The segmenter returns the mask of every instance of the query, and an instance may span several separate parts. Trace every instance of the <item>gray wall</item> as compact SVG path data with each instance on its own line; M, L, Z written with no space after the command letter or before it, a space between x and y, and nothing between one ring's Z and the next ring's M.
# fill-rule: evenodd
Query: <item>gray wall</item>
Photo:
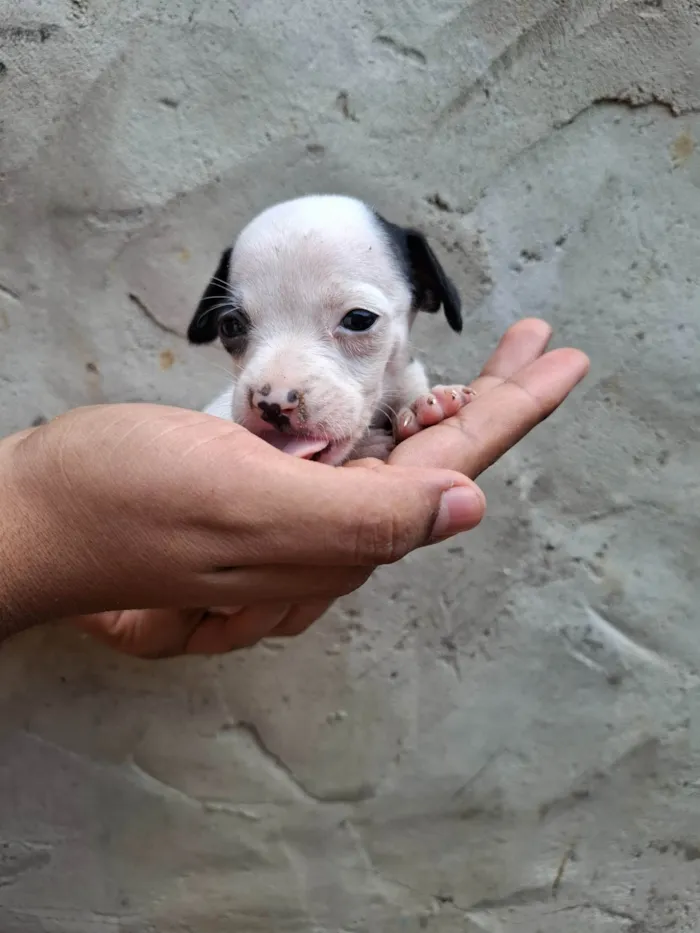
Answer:
M226 360L215 350L191 351L179 336L222 244L258 209L284 196L320 189L362 194L395 219L424 226L464 291L469 326L459 342L439 320L422 321L417 338L437 376L470 378L509 322L530 314L551 320L560 343L575 344L592 355L592 374L564 408L484 478L491 511L477 532L388 569L300 640L222 659L145 664L123 659L74 634L37 630L3 648L0 657L0 927L4 933L210 933L396 931L492 933L684 933L700 925L700 770L698 597L699 446L700 16L695 0L335 0L4 0L0 14L0 430L8 432L81 403L149 399L199 408L224 384Z

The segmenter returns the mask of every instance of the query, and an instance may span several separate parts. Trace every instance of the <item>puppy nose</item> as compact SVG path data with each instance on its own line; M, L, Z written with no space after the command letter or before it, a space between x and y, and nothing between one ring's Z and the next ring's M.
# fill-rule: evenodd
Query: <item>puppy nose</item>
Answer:
M300 392L295 389L288 389L284 387L273 387L268 383L258 389L254 389L251 393L251 406L260 408L263 411L270 408L276 408L278 412L286 412L294 410L299 406L300 398Z
M274 424L299 407L301 395L298 389L274 388L267 384L250 393L251 406L260 410L262 419Z

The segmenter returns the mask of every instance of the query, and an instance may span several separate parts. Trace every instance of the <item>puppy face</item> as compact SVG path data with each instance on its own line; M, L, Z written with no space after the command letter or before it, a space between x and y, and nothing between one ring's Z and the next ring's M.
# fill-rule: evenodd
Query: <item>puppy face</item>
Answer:
M232 419L284 450L333 464L344 462L390 393L390 382L407 362L409 330L417 310L437 311L442 305L454 330L461 330L460 299L421 234L391 225L358 200L334 196L312 196L278 204L259 215L242 232L232 249L225 252L187 331L191 343L211 342L218 337L231 356L235 381Z

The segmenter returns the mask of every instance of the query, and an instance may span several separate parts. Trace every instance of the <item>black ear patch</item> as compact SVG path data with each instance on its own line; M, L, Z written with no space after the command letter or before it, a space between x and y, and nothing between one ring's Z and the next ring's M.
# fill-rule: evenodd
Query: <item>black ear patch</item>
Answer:
M461 333L463 325L461 307L461 299L456 287L445 271L422 233L416 229L400 227L386 220L381 215L376 214L377 219L388 238L413 290L415 310L436 313L442 307L449 325L455 332Z
M442 307L450 327L458 333L462 331L461 299L456 287L445 271L422 233L416 230L406 230L407 245L416 284L415 289L421 301L420 310L436 313Z
M229 283L230 263L232 248L228 248L223 252L217 268L198 305L187 332L187 340L193 344L202 344L214 342L218 335L218 319L220 315L231 303L231 292Z

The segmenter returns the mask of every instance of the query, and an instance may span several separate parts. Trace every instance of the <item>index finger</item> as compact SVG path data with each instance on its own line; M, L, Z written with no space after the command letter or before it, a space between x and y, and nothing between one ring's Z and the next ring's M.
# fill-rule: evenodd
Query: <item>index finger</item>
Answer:
M391 455L390 463L402 466L437 467L458 471L473 479L477 477L555 410L588 372L589 361L586 355L576 349L566 348L551 351L503 380L487 373L482 379L496 379L496 385L478 396L457 415L404 441Z
M510 377L543 355L552 336L552 327L541 319L527 318L519 321L508 328L484 366L479 376L470 386L479 394Z

